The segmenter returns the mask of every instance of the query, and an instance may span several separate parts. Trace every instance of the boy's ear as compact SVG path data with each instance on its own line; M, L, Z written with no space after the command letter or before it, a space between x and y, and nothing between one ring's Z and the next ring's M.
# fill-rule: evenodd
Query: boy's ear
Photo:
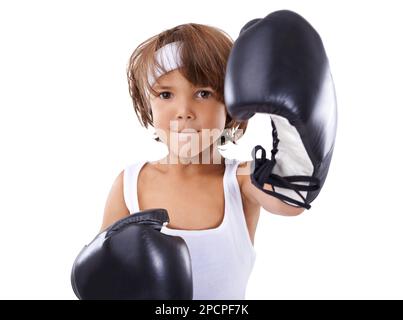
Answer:
M161 141L156 132L155 130L153 134L153 139L158 142L160 142Z

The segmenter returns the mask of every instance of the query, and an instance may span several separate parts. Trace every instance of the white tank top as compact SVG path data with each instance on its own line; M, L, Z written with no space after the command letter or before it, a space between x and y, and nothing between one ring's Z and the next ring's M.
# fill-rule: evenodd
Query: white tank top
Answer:
M249 277L254 265L256 253L249 236L242 204L242 200L236 173L239 161L226 159L226 166L223 181L225 205L223 222L216 228L201 230L185 230L173 229L165 226L160 230L165 234L179 236L185 240L190 251L193 277L193 299L197 300L206 299L245 299L245 292ZM124 171L124 197L126 205L131 214L139 211L137 192L137 183L139 172L146 162L142 162L127 166Z

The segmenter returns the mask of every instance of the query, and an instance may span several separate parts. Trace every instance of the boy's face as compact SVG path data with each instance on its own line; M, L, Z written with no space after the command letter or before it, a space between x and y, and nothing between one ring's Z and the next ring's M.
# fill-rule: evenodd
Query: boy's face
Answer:
M217 100L215 93L211 87L194 87L187 79L182 76L178 70L173 70L160 77L152 88L158 92L157 96L150 95L150 101L153 117L153 124L159 137L168 147L170 151L182 158L186 158L193 157L206 149L219 138L225 126L226 114L225 105Z

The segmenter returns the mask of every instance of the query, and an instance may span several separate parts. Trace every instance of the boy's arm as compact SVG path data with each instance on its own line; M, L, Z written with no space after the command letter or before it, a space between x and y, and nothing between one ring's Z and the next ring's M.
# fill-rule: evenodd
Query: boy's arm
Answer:
M305 209L301 207L297 207L289 205L285 203L277 198L267 194L254 186L251 181L250 176L251 168L251 162L247 161L239 165L237 172L237 174L240 178L241 183L240 188L243 195L251 202L259 205L269 212L274 214L286 216L296 216L302 213ZM268 190L272 190L271 184L265 184L264 188Z
M117 177L114 182L112 186L106 201L101 229L102 232L104 230L115 222L129 215L130 213L126 205L124 200L123 185L123 177L124 171L122 171Z

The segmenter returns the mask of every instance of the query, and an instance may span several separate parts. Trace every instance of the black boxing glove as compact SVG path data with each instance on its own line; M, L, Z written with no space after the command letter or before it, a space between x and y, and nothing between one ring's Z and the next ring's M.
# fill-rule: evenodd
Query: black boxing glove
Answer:
M270 160L266 158L266 151L260 146L256 146L252 152L253 160L252 164L251 181L259 189L289 204L309 209L311 203L318 195L325 181L329 169L335 142L337 123L337 108L334 87L327 57L320 36L306 20L294 12L283 10L269 14L263 19L253 19L243 27L231 51L227 67L225 82L225 103L231 116L237 120L247 120L256 113L269 113L271 118L273 142ZM265 183L271 184L273 191L263 189ZM257 157L257 152L261 150L261 157Z
M92 242L84 247L74 262L71 275L71 283L76 296L81 299L193 299L193 288L191 264L191 260L188 248L184 240L180 237L167 235L160 232L163 224L169 222L168 212L164 209L152 209L136 213L118 221L104 231L97 235Z

